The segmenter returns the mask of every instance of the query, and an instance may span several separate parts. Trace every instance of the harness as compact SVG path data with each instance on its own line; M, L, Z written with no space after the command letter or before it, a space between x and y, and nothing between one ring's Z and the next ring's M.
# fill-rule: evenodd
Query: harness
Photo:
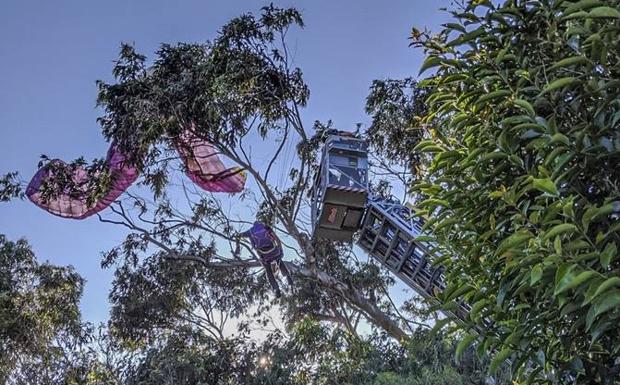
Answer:
M276 260L282 256L281 247L279 239L272 232L265 228L264 228L259 231L251 231L250 236L252 242L256 250L260 255L262 257L269 262Z

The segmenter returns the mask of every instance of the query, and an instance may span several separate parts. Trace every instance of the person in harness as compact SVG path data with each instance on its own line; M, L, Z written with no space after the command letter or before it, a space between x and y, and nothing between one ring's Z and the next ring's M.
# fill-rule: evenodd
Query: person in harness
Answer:
M290 273L282 259L283 253L281 242L271 227L261 222L256 221L251 228L244 232L237 234L237 237L246 237L250 239L252 246L259 255L261 262L264 266L268 281L274 291L277 298L281 297L281 292L274 275L272 264L276 264L278 268L286 278L292 291L293 283ZM238 241L234 254L238 256L240 246Z

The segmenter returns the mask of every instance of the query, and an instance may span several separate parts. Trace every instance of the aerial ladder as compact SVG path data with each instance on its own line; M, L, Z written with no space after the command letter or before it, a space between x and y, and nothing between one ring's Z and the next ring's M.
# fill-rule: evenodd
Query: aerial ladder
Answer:
M358 246L421 296L432 303L438 303L438 296L445 288L445 267L433 264L431 252L432 244L417 239L423 234L423 219L415 214L413 208L403 204L394 198L383 198L370 195L368 187L368 143L352 133L331 130L322 150L320 167L315 180L312 195L312 224L314 237L347 242L352 242L354 235L359 232ZM459 321L465 320L469 309L468 305L460 303L455 310L443 312L448 316Z

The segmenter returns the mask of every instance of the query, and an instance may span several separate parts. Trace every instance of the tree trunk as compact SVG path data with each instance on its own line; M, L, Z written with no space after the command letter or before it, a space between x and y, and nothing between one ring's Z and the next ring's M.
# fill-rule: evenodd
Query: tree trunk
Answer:
M343 298L363 311L368 320L378 327L384 330L391 336L399 341L409 338L408 336L396 321L395 321L384 312L374 303L370 301L358 290L321 271L316 271L296 265L290 262L285 262L290 271L300 276L316 280L323 286L338 292Z

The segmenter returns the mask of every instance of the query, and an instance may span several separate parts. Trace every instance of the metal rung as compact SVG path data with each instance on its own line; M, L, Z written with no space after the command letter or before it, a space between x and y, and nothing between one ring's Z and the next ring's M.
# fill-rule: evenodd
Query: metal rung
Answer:
M428 250L434 246L428 243L415 241L417 237L423 234L422 230L423 222L415 217L413 208L404 206L398 202L392 200L370 199L362 225L362 232L358 244L361 248L387 268L406 284L423 297L437 303L436 290L442 291L445 289L444 274L444 267L432 265L432 257ZM457 311L449 312L449 316L462 320L466 318L470 308L465 304L460 303Z

